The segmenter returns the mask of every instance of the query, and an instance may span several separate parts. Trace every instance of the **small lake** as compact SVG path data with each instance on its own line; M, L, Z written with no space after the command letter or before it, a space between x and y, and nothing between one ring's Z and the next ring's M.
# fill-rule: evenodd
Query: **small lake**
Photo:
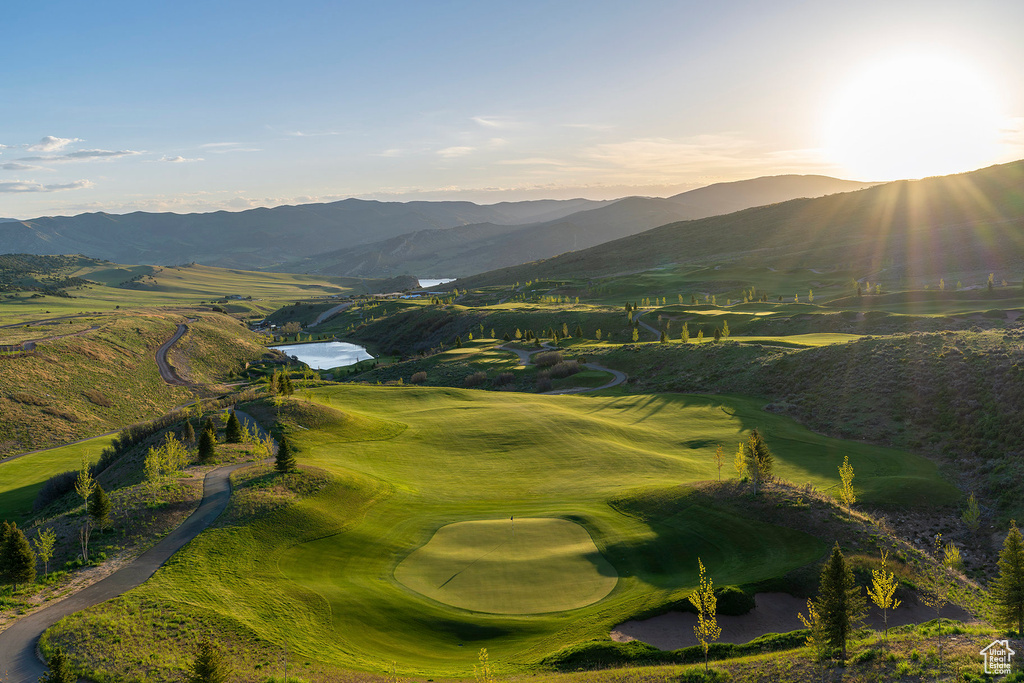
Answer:
M363 360L374 358L366 349L358 345L345 342L332 341L301 344L271 346L291 357L296 357L314 369L329 369L351 365Z
M456 278L442 278L432 279L420 278L418 280L420 288L427 289L452 282L456 280Z

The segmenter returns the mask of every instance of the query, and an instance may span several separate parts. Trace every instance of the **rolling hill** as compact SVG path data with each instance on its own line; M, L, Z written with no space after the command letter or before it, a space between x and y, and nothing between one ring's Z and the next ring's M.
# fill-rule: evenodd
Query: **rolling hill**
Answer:
M628 197L603 206L525 225L501 225L486 223L411 232L368 244L354 245L277 266L274 270L353 276L384 277L402 273L448 277L460 277L590 247L672 222L701 218L800 197L815 197L865 188L871 184L818 176L785 175L711 185L668 198Z
M487 272L460 281L459 287L476 287L547 278L591 277L666 267L713 263L755 264L777 269L849 269L896 283L931 281L957 273L997 273L1001 278L1017 280L1024 269L1024 160L963 174L889 183L858 191L810 199L798 199L697 220L678 222L550 259Z

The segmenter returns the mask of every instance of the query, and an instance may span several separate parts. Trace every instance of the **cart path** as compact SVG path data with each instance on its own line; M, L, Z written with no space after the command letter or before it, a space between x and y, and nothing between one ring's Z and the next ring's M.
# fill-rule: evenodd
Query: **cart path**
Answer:
M188 330L187 324L177 324L177 330L174 335L159 347L156 353L156 362L162 379L168 384L179 386L187 386L190 384L179 377L167 361L167 354L170 349Z
M306 328L314 327L324 322L330 318L347 309L352 306L354 302L348 302L334 307L320 314L313 323L309 324Z
M614 377L606 384L596 387L579 387L542 392L545 395L557 395L581 393L605 389L619 385L626 381L628 377L625 373L594 363L581 363L585 367L592 370L605 372L610 374ZM500 349L515 353L518 357L520 365L524 367L529 364L532 355L541 351L558 349L545 343L544 348L528 351L501 345Z
M34 683L47 669L36 655L36 645L43 632L64 617L114 598L144 583L176 552L209 526L226 508L230 494L230 474L236 470L255 463L246 462L223 466L208 472L204 480L204 492L198 508L179 526L133 562L98 582L46 608L16 621L0 634L0 672L6 672L8 683Z

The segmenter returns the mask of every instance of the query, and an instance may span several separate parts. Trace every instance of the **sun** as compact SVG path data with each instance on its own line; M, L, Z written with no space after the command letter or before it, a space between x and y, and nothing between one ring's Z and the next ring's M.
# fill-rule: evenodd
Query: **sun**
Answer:
M840 90L825 127L825 146L830 159L856 178L880 181L957 173L996 163L999 153L1002 118L995 90L981 73L974 71L963 61L941 54L918 53L901 55L878 61L863 69Z

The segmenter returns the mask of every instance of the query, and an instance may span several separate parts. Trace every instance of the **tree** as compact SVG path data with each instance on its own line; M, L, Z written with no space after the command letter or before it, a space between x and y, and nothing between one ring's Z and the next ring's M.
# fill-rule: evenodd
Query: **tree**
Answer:
M733 464L739 479L744 479L747 474L747 466L744 451L743 443L742 442L738 444L737 452L734 457Z
M198 449L198 458L201 463L207 463L215 457L216 443L212 432L204 430L199 438Z
M639 338L638 328L634 326L632 331L632 335L631 337L633 342L638 342Z
M688 323L684 322L682 327L681 336L680 338L683 343L688 343L690 338Z
M190 420L186 419L184 425L182 438L184 442L190 445L194 445L196 441L195 431Z
M478 659L479 665L473 665L474 678L479 683L494 683L496 679L494 675L493 669L489 661L489 656L486 648L481 648L478 654Z
M600 328L597 328L595 332L595 340L600 341L602 337L602 332Z
M503 336L503 340L506 342L512 341L511 340L511 336L510 334L506 332Z
M242 429L241 424L234 410L232 410L228 418L225 429L226 441L229 443L242 443Z
M719 444L716 448L715 457L718 470L718 481L721 482L721 471L723 466L724 460L724 451L723 447Z
M970 492L966 507L961 518L970 531L977 532L980 526L981 511L973 492Z
M720 341L722 337L722 333L720 329L721 328L716 327L714 331L714 338L715 342L719 342Z
M721 330L722 337L729 338L730 334L729 326L727 321L723 321L722 332Z
M11 584L16 591L18 584L34 582L36 577L36 558L23 532L18 528L16 523L10 523L4 535L2 547L0 547L0 582Z
M659 342L662 343L667 343L668 340L666 332L663 329L660 333Z
M716 613L717 601L714 591L712 579L706 577L705 568L701 561L698 557L699 571L699 581L698 588L687 597L689 601L697 611L698 623L693 627L695 636L699 642L705 655L705 671L708 672L708 656L710 644L717 640L721 634L721 629L717 623Z
M88 513L94 525L102 529L106 527L109 523L109 517L111 510L111 502L101 485L97 483L94 494L88 506Z
M838 653L840 661L845 661L847 657L847 640L863 619L866 605L865 600L841 551L837 541L829 558L823 567L820 576L819 593L814 602L814 607L821 625L821 634L830 652Z
M517 328L514 335L517 340L518 340L522 339L523 335L519 328Z
M293 472L297 470L297 462L293 451L287 440L286 435L282 434L278 437L278 448L275 463L275 468L277 472L284 474Z
M582 338L583 336L583 330L580 324L578 322L573 333L576 338Z
M211 417L207 417L202 426L202 431L210 433L212 437L216 440L216 428L213 421Z
M942 549L941 534L935 534L933 549L935 557L932 563L926 560L921 567L921 573L918 581L919 587L923 589L919 596L920 600L927 606L935 610L937 619L940 615L941 609L948 603L953 584L953 577L948 566L942 559Z
M210 641L204 641L199 644L197 653L186 678L187 683L226 683L229 679L231 672L218 649Z
M754 428L743 447L747 471L752 481L754 494L757 494L759 485L770 480L773 472L774 457L758 430Z
M78 494L83 500L83 506L88 512L89 506L89 500L96 486L96 483L89 470L89 465L83 460L82 467L79 472L75 485L75 489ZM88 561L89 538L91 534L92 524L91 518L87 517L80 531L80 539L83 561Z
M844 463L839 467L839 471L841 482L840 497L849 510L856 501L856 496L852 486L854 475L853 469L849 462L848 456L844 456Z
M457 335L455 338L455 340L454 344L455 348L462 348L462 343L461 336Z
M888 635L887 617L889 609L894 610L902 603L894 596L899 583L893 572L886 571L887 553L883 550L881 554L881 567L877 570L872 570L872 584L867 590L868 597L883 613L886 640Z
M704 337L703 330L699 328L697 338L697 343L699 344L703 342Z
M39 683L74 683L79 679L70 669L67 657L59 647L47 660L48 672L38 679Z
M1015 521L1011 521L1010 530L1004 542L998 561L999 575L995 581L992 592L995 604L995 613L997 621L1001 626L1010 629L1015 627L1019 635L1024 635L1024 541Z
M33 540L33 544L37 557L44 562L44 576L48 574L48 561L52 558L56 539L55 531L51 528L41 530Z

